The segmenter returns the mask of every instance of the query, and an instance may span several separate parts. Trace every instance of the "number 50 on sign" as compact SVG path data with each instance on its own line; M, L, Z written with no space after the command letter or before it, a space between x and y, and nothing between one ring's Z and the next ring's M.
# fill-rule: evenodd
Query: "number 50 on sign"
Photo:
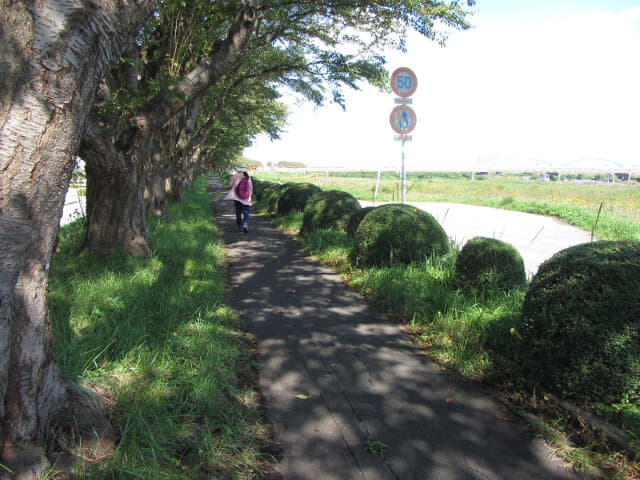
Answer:
M391 78L391 87L394 93L400 97L405 98L410 97L415 91L417 87L417 77L409 68L401 67L394 71Z

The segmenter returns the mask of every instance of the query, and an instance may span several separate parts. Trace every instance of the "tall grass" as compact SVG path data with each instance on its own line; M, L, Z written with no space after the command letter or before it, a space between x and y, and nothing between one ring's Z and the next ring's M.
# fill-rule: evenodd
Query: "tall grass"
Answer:
M474 204L546 215L557 217L571 224L590 231L596 225L594 235L601 240L640 239L640 184L630 182L610 184L606 183L585 183L574 181L543 181L512 176L482 176L473 181L467 176L459 174L451 175L430 175L424 172L410 172L407 177L407 202L437 201ZM265 172L258 175L274 180L289 181L304 181L314 183L324 188L340 189L348 191L361 200L374 200L376 177L373 172L333 173L329 175L315 173L299 174ZM401 201L401 178L392 172L384 172L382 176L376 201L383 202Z
M105 255L80 250L84 227L79 221L62 229L59 250L52 261L49 300L56 359L64 375L76 382L101 393L106 400L107 413L118 434L114 455L91 467L77 465L76 474L82 478L170 478L174 479L217 478L228 479L261 478L267 458L261 452L268 443L267 427L262 422L253 373L253 347L241 330L241 325L226 301L225 258L219 232L213 222L210 196L205 192L206 178L197 180L194 190L186 193L183 202L171 206L169 218L149 218L148 232L154 253L148 258L133 258L121 250Z

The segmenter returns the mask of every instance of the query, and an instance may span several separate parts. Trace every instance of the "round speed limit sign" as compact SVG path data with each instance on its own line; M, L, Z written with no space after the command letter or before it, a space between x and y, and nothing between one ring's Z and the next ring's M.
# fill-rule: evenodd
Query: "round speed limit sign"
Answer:
M415 91L417 87L417 78L413 71L405 67L397 68L392 74L391 79L391 87L394 93L400 97L405 98L410 97Z

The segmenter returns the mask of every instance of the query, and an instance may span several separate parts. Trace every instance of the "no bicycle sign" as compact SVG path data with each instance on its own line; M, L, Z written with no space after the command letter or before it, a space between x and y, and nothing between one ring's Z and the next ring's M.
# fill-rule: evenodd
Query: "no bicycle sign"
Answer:
M406 105L400 105L393 109L390 116L390 122L393 129L397 134L405 135L411 132L415 128L416 122L416 115L413 109Z

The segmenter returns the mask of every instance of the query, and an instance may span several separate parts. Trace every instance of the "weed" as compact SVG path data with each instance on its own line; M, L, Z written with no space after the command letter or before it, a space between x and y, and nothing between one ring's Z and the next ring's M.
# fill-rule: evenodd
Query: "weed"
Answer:
M374 439L373 437L369 437L365 445L365 451L372 454L377 456L384 457L385 452L388 447L385 443Z

